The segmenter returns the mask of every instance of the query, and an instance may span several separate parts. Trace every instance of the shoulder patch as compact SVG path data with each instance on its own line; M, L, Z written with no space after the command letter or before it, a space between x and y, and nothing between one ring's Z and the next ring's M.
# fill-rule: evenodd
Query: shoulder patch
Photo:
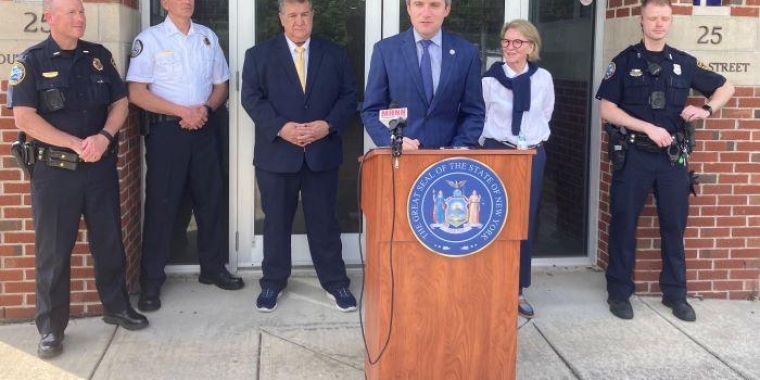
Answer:
M708 71L713 71L710 67L701 61L697 60L697 66L702 69Z
M610 62L606 70L604 79L609 79L614 76L614 75L616 71L616 65L614 62Z
M24 79L26 74L25 67L22 62L16 62L12 65L9 80L9 85L15 86L21 83Z
M138 39L137 38L133 44L130 54L130 58L134 58L140 55L143 50L143 43Z

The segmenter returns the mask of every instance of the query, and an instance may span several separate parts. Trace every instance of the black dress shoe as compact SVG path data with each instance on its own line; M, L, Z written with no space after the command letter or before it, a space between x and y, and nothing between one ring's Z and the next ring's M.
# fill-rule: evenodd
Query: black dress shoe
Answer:
M160 291L156 290L148 290L141 292L137 305L139 310L143 312L150 312L155 311L161 308Z
M224 290L237 290L245 287L242 278L233 276L225 269L213 273L203 272L202 271L199 277L199 282L205 284L212 284Z
M64 339L64 332L52 332L50 333L43 334L38 345L38 357L45 359L54 357L59 355L62 353L63 347L62 343Z
M139 330L148 327L149 323L146 317L136 312L132 307L129 307L125 310L118 313L104 313L103 320L106 324L117 325L128 330Z
M531 304L527 302L527 301L521 294L518 299L518 314L523 317L529 319L533 318L534 316L534 310Z
M692 306L684 300L678 301L671 301L667 299L663 299L662 304L672 309L673 315L680 319L684 321L692 322L696 320L696 314Z
M629 300L619 300L608 298L607 303L608 301L610 311L612 314L619 318L628 320L632 319L634 315L633 311L632 306Z

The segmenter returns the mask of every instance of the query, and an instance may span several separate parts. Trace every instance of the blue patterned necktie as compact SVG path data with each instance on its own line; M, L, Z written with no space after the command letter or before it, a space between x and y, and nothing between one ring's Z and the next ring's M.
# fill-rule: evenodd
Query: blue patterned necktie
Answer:
M429 47L433 42L430 40L421 40L420 43L423 47L423 51L420 63L420 68L422 81L424 90L429 104L431 103L433 96L433 80L431 62Z

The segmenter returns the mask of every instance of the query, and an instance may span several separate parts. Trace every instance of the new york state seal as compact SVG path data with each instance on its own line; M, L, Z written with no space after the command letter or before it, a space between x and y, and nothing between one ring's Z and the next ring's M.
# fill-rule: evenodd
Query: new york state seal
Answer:
M414 183L409 194L407 209L407 216L412 231L421 244L431 251L442 255L454 257L464 256L476 253L487 247L499 234L504 226L508 213L508 195L501 180L490 167L474 159L459 157L440 161L424 170Z

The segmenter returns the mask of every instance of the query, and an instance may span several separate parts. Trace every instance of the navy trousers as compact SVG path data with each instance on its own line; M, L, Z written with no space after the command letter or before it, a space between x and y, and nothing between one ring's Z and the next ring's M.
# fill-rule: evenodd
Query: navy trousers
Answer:
M338 178L338 168L320 172L314 172L304 163L300 171L295 173L276 173L256 168L255 172L265 218L264 223L264 259L262 264L263 276L260 281L262 289L266 287L280 290L285 288L291 272L291 239L293 219L298 205L299 193L301 197L306 225L309 249L320 284L326 291L349 286L350 282L347 276L342 255L341 231L336 214L336 202Z
M159 289L166 278L164 268L169 260L172 232L181 200L185 190L189 190L198 229L198 245L199 263L203 272L214 272L223 268L227 256L224 250L222 198L223 182L213 123L199 130L189 130L181 128L176 121L153 124L145 139L147 167L145 213L143 239L143 254L141 264L141 285L143 290Z
M80 163L75 171L51 167L41 161L35 165L32 181L32 207L35 232L36 256L36 312L35 321L40 334L64 331L69 321L70 293L70 260L79 229L80 219L83 215L88 231L87 235L94 262L96 287L106 312L118 313L128 309L129 302L126 287L126 258L122 239L118 179L116 167L116 155L110 155L95 163Z
M536 154L532 156L530 197L528 229L528 238L520 242L520 268L519 285L520 289L529 287L531 284L531 266L533 247L536 231L536 223L538 211L542 194L544 174L547 160L545 148L542 145L536 148ZM505 149L505 145L491 139L485 139L483 147L487 149Z
M651 153L632 147L628 150L624 167L613 173L611 191L611 219L609 231L609 261L606 273L608 296L613 299L626 300L634 293L635 288L632 276L635 261L636 245L635 234L639 217L650 189L654 190L660 227L661 243L661 252L663 265L659 280L663 297L673 301L686 300L686 269L683 237L685 232L688 214L689 175L687 166L679 164L671 165L666 152Z

